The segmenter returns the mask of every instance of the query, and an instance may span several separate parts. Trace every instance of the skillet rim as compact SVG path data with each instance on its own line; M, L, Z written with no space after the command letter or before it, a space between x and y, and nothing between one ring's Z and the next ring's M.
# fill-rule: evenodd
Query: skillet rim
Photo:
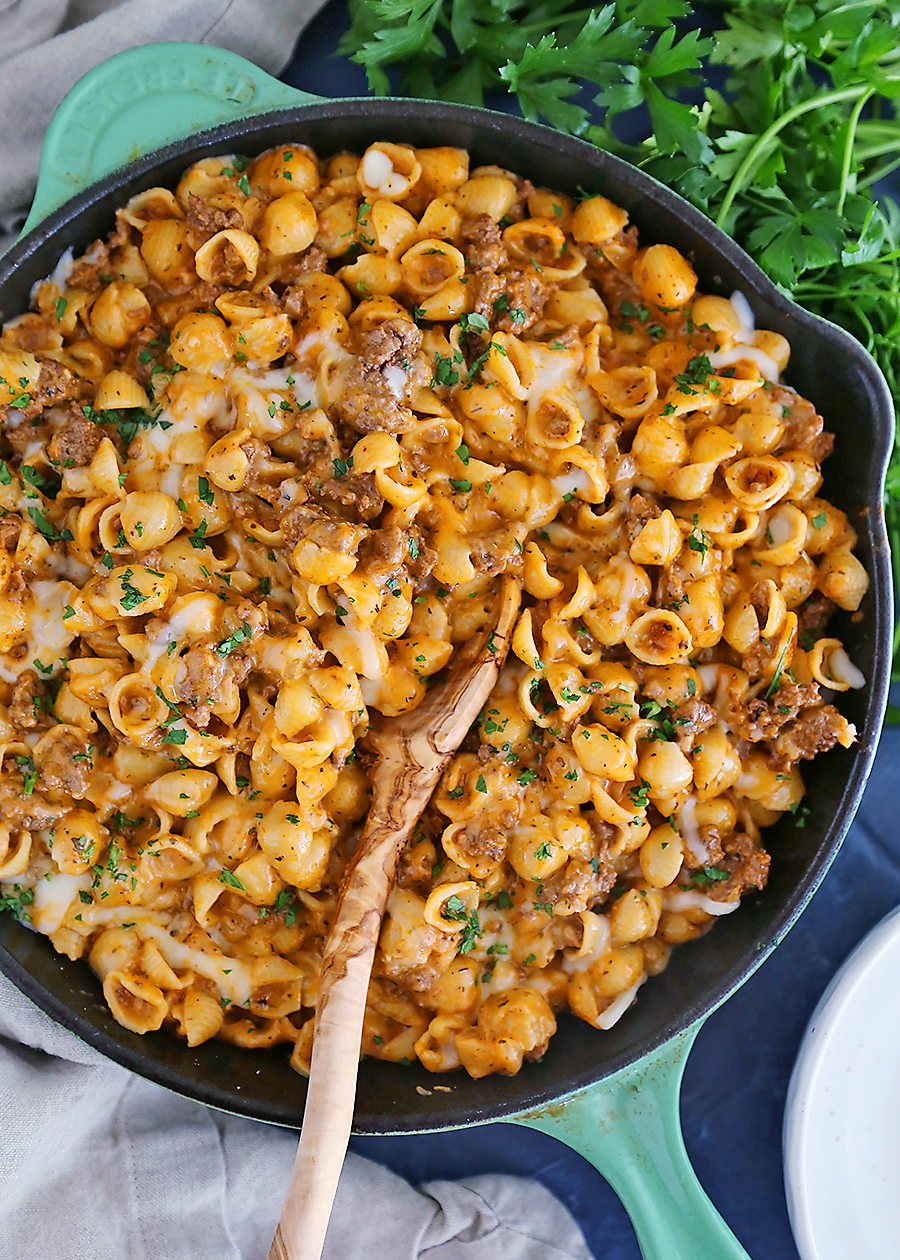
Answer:
M889 685L892 583L883 515L878 505L892 442L893 404L881 373L863 346L844 330L799 307L778 290L746 253L691 204L635 167L587 143L514 116L473 107L398 98L345 98L267 111L209 128L167 145L103 177L50 214L0 258L0 288L42 248L92 207L175 158L194 159L221 147L275 127L348 119L370 128L382 117L396 129L410 116L435 124L476 126L482 148L511 135L538 148L549 145L570 159L584 163L593 183L607 177L624 180L639 196L671 216L697 240L711 245L718 256L741 273L751 298L766 304L852 361L869 388L874 445L864 478L870 507L864 529L871 543L868 607L875 663L866 693L860 742L842 760L849 763L840 797L807 867L781 912L773 917L751 952L723 975L721 982L643 1038L635 1051L626 1049L570 1077L562 1088L544 1085L533 1068L512 1079L492 1077L493 1097L473 1106L448 1094L426 1099L412 1092L412 1086L436 1080L417 1066L406 1070L410 1089L402 1111L356 1112L353 1131L367 1134L413 1132L457 1127L510 1116L564 1098L638 1061L715 1009L756 970L789 931L831 866L861 797L874 756ZM47 990L7 948L6 939L34 937L34 933L11 920L0 925L0 968L27 996L59 1022L114 1061L179 1094L231 1112L277 1124L300 1124L302 1098L267 1104L212 1081L187 1079L182 1070L147 1052L147 1041L114 1024L108 1032ZM365 1059L362 1072L377 1085L398 1067ZM105 1010L105 1004L94 1002L102 1023Z

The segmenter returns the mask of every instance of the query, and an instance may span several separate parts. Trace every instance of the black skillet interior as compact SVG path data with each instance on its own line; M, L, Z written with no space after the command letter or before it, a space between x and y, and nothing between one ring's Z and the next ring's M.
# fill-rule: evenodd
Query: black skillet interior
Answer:
M700 941L676 950L667 971L643 988L637 1005L609 1033L565 1016L542 1064L526 1065L516 1078L489 1077L477 1082L456 1074L442 1079L451 1091L419 1095L415 1086L436 1083L424 1069L365 1060L361 1066L355 1130L366 1133L415 1131L475 1123L535 1107L594 1082L633 1062L714 1008L753 971L791 926L829 866L857 805L873 755L886 696L891 618L890 569L880 504L883 473L891 443L893 412L886 386L873 362L847 333L802 312L779 294L739 248L680 198L626 164L581 142L513 118L472 108L403 100L345 100L277 112L219 127L174 144L109 176L53 214L0 261L0 311L8 317L27 309L30 286L52 270L66 245L81 250L112 227L115 209L137 191L159 184L173 186L189 163L203 156L239 152L252 155L278 142L306 142L321 155L361 149L378 138L423 145L450 144L468 148L473 165L496 162L540 184L574 194L579 186L604 194L628 210L644 241L671 242L694 262L703 291L727 295L739 288L749 299L759 325L785 334L794 349L786 380L815 403L838 438L822 492L847 512L860 537L858 553L873 579L858 621L844 615L836 628L869 681L865 690L845 694L841 707L861 734L852 751L837 749L805 767L811 813L803 829L784 823L768 834L774 860L769 886ZM250 1052L213 1040L193 1050L162 1032L140 1038L114 1023L88 965L58 956L46 940L4 916L0 928L0 966L22 990L53 1017L122 1065L189 1097L261 1120L299 1126L305 1099L306 1082L290 1069L285 1049Z

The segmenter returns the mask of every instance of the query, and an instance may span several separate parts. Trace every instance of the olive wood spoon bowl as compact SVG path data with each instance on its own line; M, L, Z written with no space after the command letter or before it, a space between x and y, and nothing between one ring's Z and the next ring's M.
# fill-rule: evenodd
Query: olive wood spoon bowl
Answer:
M319 989L309 1085L300 1140L290 1185L267 1260L319 1260L351 1130L367 992L382 920L400 852L426 805L444 769L490 695L507 654L522 595L514 578L505 576L492 624L463 650L448 680L430 690L418 708L373 726L365 741L375 756L368 773L374 790L371 805L352 864L348 867L325 950Z

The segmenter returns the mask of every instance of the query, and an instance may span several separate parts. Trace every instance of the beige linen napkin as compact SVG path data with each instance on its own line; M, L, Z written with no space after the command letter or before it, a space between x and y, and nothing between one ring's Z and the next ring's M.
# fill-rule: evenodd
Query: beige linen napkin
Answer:
M179 1097L115 1065L48 1018L0 974L0 1260L19 1260L26 1254L53 1260L264 1260L285 1193L296 1148L295 1134L217 1111ZM341 1178L323 1260L540 1260L590 1260L581 1233L566 1209L540 1184L500 1174L428 1183L417 1190L384 1167L350 1154Z

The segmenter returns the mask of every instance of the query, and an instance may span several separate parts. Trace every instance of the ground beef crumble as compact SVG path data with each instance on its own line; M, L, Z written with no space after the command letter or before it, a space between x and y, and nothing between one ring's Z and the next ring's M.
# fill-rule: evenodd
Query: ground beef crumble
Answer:
M737 708L728 716L738 737L754 742L771 740L784 727L796 719L801 711L822 704L817 683L799 684L785 679L770 697L760 696Z
M740 896L749 891L761 891L767 883L771 859L767 851L748 834L736 833L722 841L723 855L716 864L720 869L729 871L729 879L712 882L705 890L714 901L730 901L735 893Z
M187 224L189 242L195 251L219 232L228 229L244 229L243 217L237 209L223 210L211 205L196 195L190 194L188 198Z
M102 440L103 434L101 428L77 407L71 409L67 420L51 440L49 446L49 457L55 465L65 467L82 467L90 464Z
M83 387L78 377L68 369L53 360L44 360L40 365L38 381L28 393L28 401L24 407L0 406L0 425L13 446L20 446L23 439L26 443L35 440L34 423L45 410L82 397Z
M422 333L412 322L394 317L363 335L360 339L359 355L350 364L336 409L340 418L358 432L367 433L380 431L392 434L402 433L414 425L415 417L408 403L430 380L430 368L421 352Z
M785 726L770 745L770 753L767 759L768 766L775 770L786 770L801 760L810 760L818 754L829 750L839 743L848 747L853 735L851 726L833 705L819 705L805 710Z

